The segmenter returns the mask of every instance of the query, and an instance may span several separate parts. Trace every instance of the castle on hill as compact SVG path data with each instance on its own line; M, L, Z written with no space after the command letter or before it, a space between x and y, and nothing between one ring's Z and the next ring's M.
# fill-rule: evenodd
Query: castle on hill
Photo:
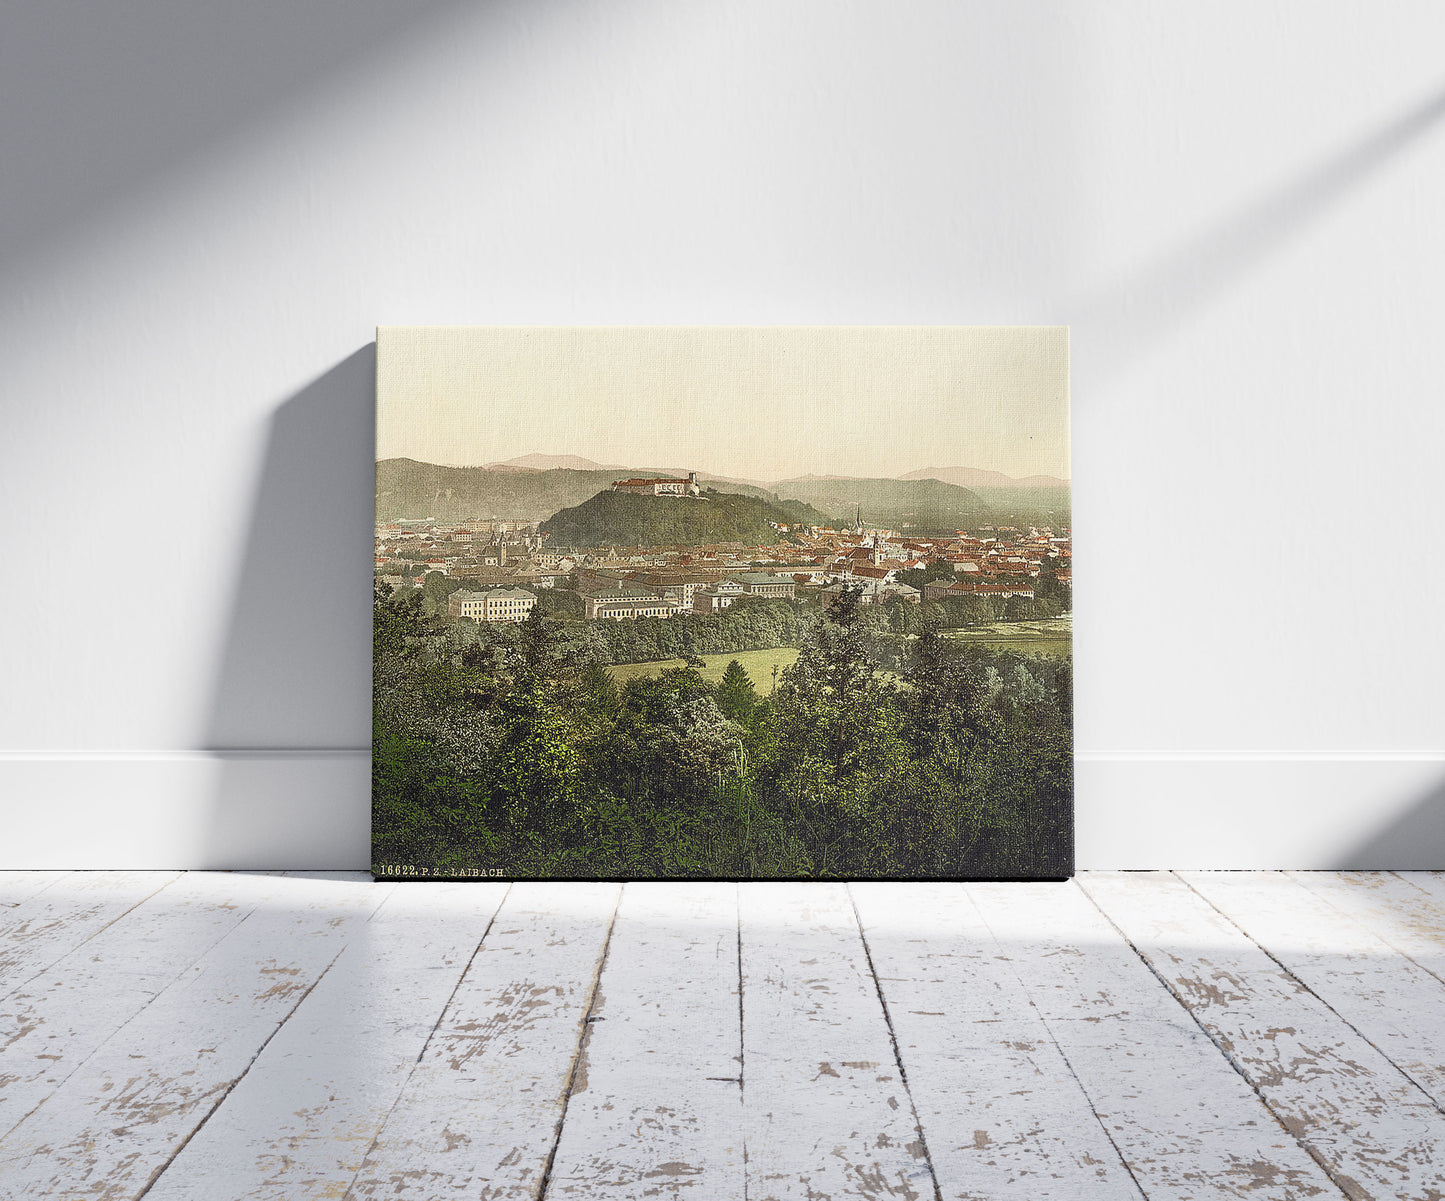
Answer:
M697 472L688 472L686 479L674 478L636 478L614 481L611 486L612 491L642 495L661 496L683 496L696 497L702 493L697 481Z

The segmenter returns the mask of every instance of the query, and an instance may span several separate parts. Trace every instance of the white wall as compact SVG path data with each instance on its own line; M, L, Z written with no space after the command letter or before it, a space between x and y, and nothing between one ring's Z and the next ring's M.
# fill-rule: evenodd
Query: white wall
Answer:
M1445 866L1445 646L1435 617L1445 580L1439 528L1445 178L1445 10L1426 0L1190 3L1129 0L583 2L125 0L109 5L12 4L0 48L0 494L9 554L0 644L0 860L6 866L361 866L365 863L372 328L379 323L1069 323L1074 330L1080 866Z

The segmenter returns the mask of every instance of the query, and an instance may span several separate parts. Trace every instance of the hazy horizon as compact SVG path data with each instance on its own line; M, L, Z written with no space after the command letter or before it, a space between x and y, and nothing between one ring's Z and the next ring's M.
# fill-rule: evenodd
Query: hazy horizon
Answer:
M378 331L377 459L408 458L440 466L477 467L535 454L537 445L567 445L567 453L607 466L688 468L733 479L773 483L806 475L888 479L932 467L996 471L1014 478L1043 475L1069 480L1068 329L1059 327L385 327Z
M588 459L596 465L591 469L613 471L651 469L682 472L695 471L701 476L735 480L761 485L785 482L811 476L817 478L832 477L844 479L899 479L914 472L926 470L974 470L990 472L998 469L970 463L933 463L921 465L895 476L853 476L842 473L800 472L794 475L769 479L761 476L743 477L713 470L707 465L689 465L646 462L640 459L630 462L604 463L570 451L552 452L528 451L505 460L495 460L484 463L446 463L417 459L411 455L390 455L386 459L404 458L436 467L468 469L510 466L513 459L532 457ZM1067 484L1071 482L1068 476L1057 476L1047 472L1031 472L1022 477L1000 472L1015 480L1032 476L1049 476ZM378 463L386 460L378 455ZM545 470L549 468L531 468L531 470Z

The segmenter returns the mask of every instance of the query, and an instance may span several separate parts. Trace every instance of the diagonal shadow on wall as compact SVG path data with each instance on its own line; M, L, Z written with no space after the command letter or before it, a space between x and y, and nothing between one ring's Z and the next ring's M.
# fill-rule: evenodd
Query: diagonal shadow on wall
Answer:
M1082 336L1075 339L1076 369L1095 385L1105 384L1158 342L1173 334L1316 225L1391 164L1439 130L1445 119L1445 88L1436 88L1418 103L1331 153L1308 169L1267 190L1116 281L1078 298L1067 310Z
M318 0L300 5L288 0L132 0L112 5L35 3L7 4L0 48L0 150L7 168L0 176L0 269L73 238L77 228L158 187L172 172L289 110L328 83L425 30L432 20L468 8L458 0Z
M1445 870L1445 772L1430 786L1425 788L1399 816L1343 852L1330 867L1340 870Z
M272 418L203 737L205 748L218 759L212 808L204 832L207 867L361 868L367 863L369 789L366 748L370 738L370 613L374 467L375 343L348 356L282 404ZM300 860L276 860L277 830L285 831ZM316 861L316 847L329 848L326 862Z

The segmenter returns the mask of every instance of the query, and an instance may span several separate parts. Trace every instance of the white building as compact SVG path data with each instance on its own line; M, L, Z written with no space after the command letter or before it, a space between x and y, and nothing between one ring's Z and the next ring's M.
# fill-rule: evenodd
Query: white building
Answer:
M694 612L704 615L719 612L726 608L745 594L742 585L733 579L726 579L708 588L698 590L694 592L692 604Z
M524 622L538 599L534 594L523 589L502 587L483 591L460 591L452 593L448 603L451 616L467 618L481 622Z
M697 481L697 472L689 472L686 479L670 478L636 478L614 481L612 485L612 491L644 495L699 496L701 491Z

